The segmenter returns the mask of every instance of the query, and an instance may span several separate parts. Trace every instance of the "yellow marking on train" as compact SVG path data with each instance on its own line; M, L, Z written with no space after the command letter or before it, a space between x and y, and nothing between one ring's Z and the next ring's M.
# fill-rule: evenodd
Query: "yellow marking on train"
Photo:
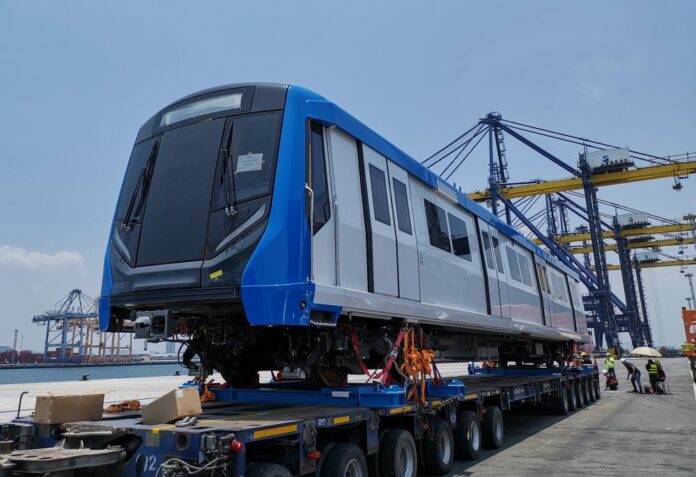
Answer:
M223 273L222 269L220 269L214 272L209 275L210 279L214 280L218 278L223 275Z
M258 439L282 434L294 432L298 430L298 425L287 425L289 426L284 426L263 430L255 431L253 435L253 439Z
M344 416L340 417L337 417L333 419L333 423L336 424L340 424L350 422L350 416Z
M412 408L413 407L409 405L409 406L400 407L398 408L394 408L390 409L389 413L390 415L395 414L404 413L410 411Z

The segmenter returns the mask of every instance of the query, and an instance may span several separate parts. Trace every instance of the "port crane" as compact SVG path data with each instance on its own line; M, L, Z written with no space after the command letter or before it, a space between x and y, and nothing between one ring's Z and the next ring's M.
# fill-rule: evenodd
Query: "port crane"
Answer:
M631 237L650 237L654 235L691 232L691 239L668 238L678 245L693 243L696 217L684 216L686 221L655 226L627 229L602 221L597 194L598 187L672 177L674 190L682 190L681 181L696 172L696 155L690 153L661 157L584 138L504 119L500 113L489 113L461 135L423 161L427 167L437 168L443 177L450 179L483 140L488 137L488 188L468 195L474 200L487 203L494 214L504 217L508 224L528 230L537 243L543 245L563 262L575 270L590 292L584 303L586 310L591 313L589 325L594 331L596 346L601 347L605 339L608 348L620 348L618 332L629 332L634 346L651 345L652 340L644 302L641 277L637 276L642 315L641 319L633 274L639 275L640 261L630 259ZM504 133L569 173L571 177L551 181L539 179L525 182L511 182ZM552 195L581 190L585 205L574 204L587 224L582 231L571 233L567 228L567 208L559 207L558 216L566 218L557 228ZM582 151L575 167L528 139L529 133L581 146ZM617 240L609 249L618 251L626 295L626 304L611 292L608 273L612 266L607 263L605 238ZM541 194L546 196L546 210L528 217L530 209ZM546 220L549 226L545 235L538 226L538 219ZM574 242L583 242L583 246L573 250L570 245ZM584 262L574 257L575 253L584 253ZM636 167L636 162L647 163L645 167Z

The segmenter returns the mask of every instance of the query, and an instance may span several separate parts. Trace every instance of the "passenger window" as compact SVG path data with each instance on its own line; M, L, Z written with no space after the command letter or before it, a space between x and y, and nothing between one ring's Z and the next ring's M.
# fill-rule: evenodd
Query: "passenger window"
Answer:
M389 201L386 186L385 172L371 164L369 166L372 198L374 213L374 219L386 225L391 226L389 210Z
M467 230L466 223L451 214L448 214L450 233L454 254L469 261L472 261L470 246Z
M542 268L539 264L536 264L536 269L539 280L539 282L542 292L548 293L549 292L545 274Z
M449 240L449 236L447 228L446 216L443 209L424 199L425 208L430 244L433 246L448 252L451 252L451 248Z
M397 218L399 230L410 235L412 234L412 230L410 218L408 198L407 190L405 184L394 178L393 179L393 186Z
M498 270L499 273L505 273L505 269L503 265L502 256L500 251L500 247L499 240L495 237L491 237L493 242L493 246Z
M528 286L532 287L532 279L530 271L530 263L528 258L524 254L520 253L518 255L522 278L523 283Z
M491 245L489 235L487 232L482 232L482 238L487 265L491 270L495 270L495 266L493 262L493 255L491 249Z
M311 123L311 162L309 182L313 192L313 234L316 234L329 220L331 215L330 200L326 169L326 164L324 152L323 129L320 124Z
M510 268L510 272L512 279L518 282L522 282L520 271L519 262L518 264L517 254L514 250L509 247L505 247Z

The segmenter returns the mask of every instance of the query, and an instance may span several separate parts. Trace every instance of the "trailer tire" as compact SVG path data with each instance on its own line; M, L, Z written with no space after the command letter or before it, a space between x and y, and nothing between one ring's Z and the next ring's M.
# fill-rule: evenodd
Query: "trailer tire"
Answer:
M554 414L564 416L569 414L568 394L568 390L566 387L562 387L559 391L559 396L552 397L552 406Z
M568 408L570 412L575 411L578 407L577 402L577 398L571 381L567 381L565 387L568 397Z
M347 475L358 477L367 477L368 474L366 458L363 452L357 445L348 443L337 443L329 451L321 465L321 473L318 477L343 477Z
M377 459L380 477L416 477L418 472L418 454L415 442L410 432L402 429L392 429L385 432L380 441L380 447Z
M581 383L581 392L583 403L584 406L588 406L590 402L589 400L588 387L586 380L582 380Z
M595 390L596 401L601 399L601 391L600 387L599 380L596 376L594 379L593 377L591 381L593 386Z
M582 391L580 382L579 380L575 380L573 386L573 392L574 392L576 396L577 408L579 409L583 407Z
M292 474L288 470L288 469L281 465L269 463L252 463L247 467L245 475L247 477L292 477Z
M454 457L454 441L452 431L448 422L440 418L432 418L429 428L421 440L422 458L422 468L428 473L436 475L443 475L449 472L453 463Z
M592 380L587 378L586 383L589 400L590 403L594 403L596 400L595 391Z
M504 437L504 429L502 413L499 407L494 405L489 405L485 407L485 412L483 416L482 429L483 444L485 448L494 449L502 448Z
M479 458L481 450L481 424L478 415L472 411L462 410L458 412L457 421L458 425L454 432L454 440L457 457L463 460L469 461L473 461Z

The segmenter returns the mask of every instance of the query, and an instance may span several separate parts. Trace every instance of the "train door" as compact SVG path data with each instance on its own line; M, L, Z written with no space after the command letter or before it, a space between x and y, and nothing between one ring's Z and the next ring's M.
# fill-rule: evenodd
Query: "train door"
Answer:
M362 149L364 164L363 179L367 193L367 207L369 219L372 254L372 282L374 292L388 295L397 296L399 291L398 278L397 246L394 219L392 212L392 201L390 189L387 185L388 171L386 158L369 147L363 144Z
M498 280L498 284L500 299L501 316L511 318L511 311L509 291L508 280L506 273L504 254L505 254L503 246L504 243L500 236L498 231L490 226L489 231L491 235L491 242L496 265L496 272Z
M407 172L396 164L387 161L387 165L392 201L392 215L395 219L395 227L397 243L398 277L399 297L415 300L420 300L419 268L417 243L413 225L412 203Z
M484 249L484 254L487 270L491 310L491 315L503 316L501 305L500 291L497 268L495 262L492 242L488 224L480 220L479 222L481 233L481 242Z
M316 270L325 268L324 275L327 283L343 288L361 291L368 291L367 281L366 236L361 187L357 144L356 140L336 127L326 129L325 140L329 157L330 183L333 193L332 201L333 206L333 234L327 233L332 236L334 255L327 251L323 256L314 256L315 275L319 275ZM315 236L315 252L322 250L318 241L325 238ZM331 263L319 263L322 258ZM332 269L334 274L333 282L330 276Z
M312 275L315 283L336 286L336 278L335 229L333 212L329 168L326 160L325 133L322 125L312 122L309 129L307 174L306 181L311 190L308 199L313 201L311 206L313 228L312 233Z

